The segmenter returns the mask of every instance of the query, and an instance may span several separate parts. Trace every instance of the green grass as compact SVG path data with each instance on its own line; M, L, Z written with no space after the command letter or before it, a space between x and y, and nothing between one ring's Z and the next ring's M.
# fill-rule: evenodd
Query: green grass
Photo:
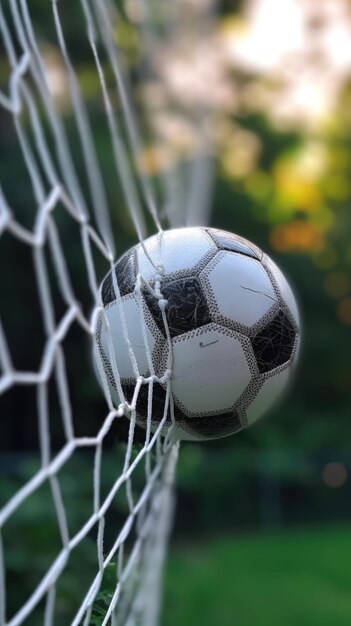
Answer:
M198 546L189 545L172 550L167 565L162 626L351 626L351 529L330 529L287 532L211 540Z

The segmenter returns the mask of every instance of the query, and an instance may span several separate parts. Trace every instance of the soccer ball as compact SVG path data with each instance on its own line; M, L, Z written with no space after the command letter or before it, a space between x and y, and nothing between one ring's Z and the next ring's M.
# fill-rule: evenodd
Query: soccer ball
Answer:
M175 229L160 233L135 246L123 255L101 283L101 297L105 313L98 320L95 339L95 357L100 363L98 368L104 375L114 403L118 406L121 401L118 389L122 389L127 402L132 402L137 377L158 377L153 385L152 430L156 429L164 415L166 384L160 380L169 366L171 373L171 400L164 433L173 420L175 437L189 440L205 440L229 435L253 423L271 406L287 387L297 358L300 333L298 308L289 284L274 262L255 245L242 237L217 229L199 227ZM136 421L145 427L148 405L149 384L141 384L136 406ZM117 297L114 289L117 283L119 292Z

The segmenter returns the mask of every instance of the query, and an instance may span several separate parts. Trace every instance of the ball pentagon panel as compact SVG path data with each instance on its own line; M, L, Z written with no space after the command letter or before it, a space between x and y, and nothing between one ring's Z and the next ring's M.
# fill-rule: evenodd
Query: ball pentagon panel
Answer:
M262 251L250 241L242 237L230 232L212 228L208 228L207 231L216 244L219 250L223 250L240 253L258 260L261 260L263 255Z
M262 326L258 332L251 338L252 345L259 371L263 373L271 371L282 365L288 363L293 355L296 341L296 331L289 318L283 310L280 308L275 317Z
M166 315L170 336L174 337L206 325L211 322L211 318L206 299L203 293L202 287L197 277L188 277L186 278L177 278L169 282L167 281L162 284L162 296L167 300ZM148 307L157 325L164 336L166 336L166 331L161 310L155 297L146 290L144 296Z
M179 438L190 441L195 441L221 438L239 432L243 426L241 419L236 411L228 412L230 413L209 415L189 418L185 415L177 424L177 429Z

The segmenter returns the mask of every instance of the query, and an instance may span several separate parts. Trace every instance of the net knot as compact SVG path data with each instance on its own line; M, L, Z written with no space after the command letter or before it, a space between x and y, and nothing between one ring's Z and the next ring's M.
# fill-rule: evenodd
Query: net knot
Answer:
M162 298L160 300L159 298L158 304L161 310L161 311L165 311L166 308L168 304L168 301L166 299Z

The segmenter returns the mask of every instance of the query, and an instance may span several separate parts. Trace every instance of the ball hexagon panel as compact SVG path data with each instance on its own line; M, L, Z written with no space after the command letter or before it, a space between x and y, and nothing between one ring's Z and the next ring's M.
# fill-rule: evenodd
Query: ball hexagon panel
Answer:
M276 287L282 299L282 303L287 306L289 310L296 327L297 329L299 326L299 312L295 297L289 284L282 272L274 262L265 254L262 259L262 264L266 269L273 283Z
M259 248L247 240L233 233L217 229L212 229L207 229L207 231L219 249L240 253L254 258L258 260L261 260L263 253Z
M122 256L114 266L117 282L120 291L120 295L123 296L127 295L133 292L135 284L136 273L135 272L135 254L134 249L131 249ZM113 283L112 270L109 271L103 282L101 288L101 295L104 306L106 306L115 301L116 297Z
M291 322L284 311L280 309L277 315L267 324L260 329L260 330L251 340L259 371L263 373L270 371L287 362L291 359L294 350L296 339L296 332Z
M274 374L263 378L263 383L257 392L255 397L246 409L246 413L248 425L252 424L275 403L277 399L281 397L288 387L291 376L291 367L290 365L280 368L278 368Z
M270 280L264 268L258 260L245 255L227 251L218 253L200 274L200 279L203 283L212 319L218 323L237 324L245 328L249 328L253 326L268 313L273 307L277 307L277 296Z
M200 283L197 278L192 277L190 278L182 278L176 279L170 283L162 284L162 295L167 300L166 315L171 338L207 324L211 322L210 315L205 297L204 297ZM149 291L145 290L144 297L150 311L157 325L165 337L166 331L161 310L159 306L158 301Z
M196 274L196 270L200 271L217 250L215 245L211 238L204 229L198 228L182 228L160 233L146 240L144 244L147 255L140 244L137 249L137 268L145 279L152 281L157 273L157 267L163 267L158 273L163 273L165 277L188 276Z
M199 329L182 335L173 339L173 360L172 391L175 404L189 417L211 415L230 411L238 398L250 382L253 370L249 368L254 363L254 358L249 340L240 334L214 324L210 324Z
M117 302L106 307L105 312L109 326L113 349L117 367L121 379L135 379L135 372L132 359L126 339L124 336L121 312ZM133 296L123 298L122 303L129 340L133 351L140 375L147 376L149 373L149 363L147 351L145 346L141 320L143 316L140 311L138 303ZM165 342L155 323L151 319L147 319L145 326L146 338L151 356L155 353L160 354ZM97 337L97 341L100 357L104 361L111 363L108 334L103 322L98 327ZM115 387L114 376L110 383ZM161 359L153 357L153 362L158 361Z

